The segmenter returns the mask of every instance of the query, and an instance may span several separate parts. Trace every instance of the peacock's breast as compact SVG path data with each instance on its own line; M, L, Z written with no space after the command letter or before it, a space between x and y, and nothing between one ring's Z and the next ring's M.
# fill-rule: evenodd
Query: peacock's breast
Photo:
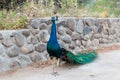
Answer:
M54 42L48 42L47 46L47 50L50 55L51 53L51 55L56 57L59 58L61 54L61 50L59 44Z
M48 42L47 47L50 51L51 50L55 51L59 49L60 49L60 47L58 43L52 42Z

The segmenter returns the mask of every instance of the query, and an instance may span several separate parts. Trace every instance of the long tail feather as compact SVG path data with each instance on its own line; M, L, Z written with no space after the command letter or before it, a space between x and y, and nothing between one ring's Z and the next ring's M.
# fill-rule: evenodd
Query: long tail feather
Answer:
M74 55L72 52L65 50L67 49L62 48L62 52L63 52L62 56L62 60L63 60L70 63L84 64L94 61L96 59L98 55L97 52L93 50L93 51L86 52L84 53L80 53L80 52L76 54L78 55Z
M70 61L78 64L84 64L94 61L97 57L98 56L96 51L90 51L92 52L80 53L80 52L76 55L72 54L74 53L69 52L67 53L67 57L68 57Z

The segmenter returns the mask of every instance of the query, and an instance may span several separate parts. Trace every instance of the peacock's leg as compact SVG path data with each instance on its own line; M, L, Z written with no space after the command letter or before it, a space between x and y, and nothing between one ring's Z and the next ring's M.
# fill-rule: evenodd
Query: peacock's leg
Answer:
M56 76L60 74L54 69L57 67L57 63L58 61L54 56L53 59L53 70L52 75Z
M60 65L60 58L58 58L56 65L58 68Z

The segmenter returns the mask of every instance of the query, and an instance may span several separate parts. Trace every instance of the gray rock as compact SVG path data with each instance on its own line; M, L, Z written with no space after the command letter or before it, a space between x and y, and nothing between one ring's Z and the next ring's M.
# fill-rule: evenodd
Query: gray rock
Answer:
M91 47L92 41L88 40L86 46L88 48L90 48Z
M28 37L30 35L30 31L29 30L26 30L22 31L22 34L26 37Z
M0 42L0 56L5 54L6 53L6 49Z
M34 35L37 35L39 32L39 30L37 29L31 29L31 33Z
M7 38L8 39L4 39L3 38L2 43L5 47L9 47L13 45L14 45L12 40Z
M61 22L57 23L57 27L64 26L65 27L66 26L65 21L59 21Z
M114 39L117 39L118 38L116 34L112 35Z
M84 35L89 34L92 30L93 29L87 26L85 28L84 26L83 33Z
M6 52L9 57L15 57L19 55L20 51L20 49L16 46L15 45L7 49L7 52Z
M109 35L109 33L108 29L103 29L103 32L105 35Z
M41 59L41 61L47 61L45 60L49 59L49 53L48 55L47 51L42 52L44 53L40 53Z
M113 41L113 40L108 40L109 44L114 42ZM117 39L116 38L116 40L117 40Z
M39 43L41 41L40 34L40 33L35 36ZM29 42L30 42L30 41L29 40Z
M103 29L103 27L104 26L100 25L96 27L98 28L97 31L99 33L101 33Z
M94 25L90 27L92 28L94 33L98 33L97 34L102 32L104 29L103 28L103 24L102 26L101 24L96 26Z
M35 49L33 44L27 44L23 46L22 46L20 50L21 53L24 54L28 54L34 51Z
M108 39L113 40L116 38L112 35L109 35Z
M99 40L98 39L94 39L92 42L92 44L94 47L98 47L99 45Z
M81 53L81 48L79 47L75 47L75 49L73 51L74 55L77 55L80 51Z
M45 23L45 19L41 19L40 22L41 23Z
M115 33L115 29L113 28L109 28L108 31L109 35L114 35Z
M59 43L61 48L65 48L65 44L62 40L58 40Z
M41 22L42 23L46 23L48 25L52 24L52 21L49 19L41 19L40 23Z
M25 66L32 63L32 62L29 56L25 55L20 55L16 58L18 58L18 62L19 62L21 67Z
M89 39L92 40L94 39L94 34L96 34L92 31L93 32L89 33Z
M20 63L18 61L14 60L10 62L12 63L9 64L9 66L11 69L16 69L20 67Z
M74 49L76 48L74 47L78 47L74 44L76 43L72 41L70 45L69 44L69 48L73 50Z
M37 35L36 36L38 40L46 43L47 42L48 42L50 36L47 30L41 30L43 31L39 31L41 32Z
M85 19L84 20L84 25L91 26L93 26L93 20L89 18Z
M46 50L46 48L45 44L36 44L35 46L35 50L39 52L42 52Z
M81 50L85 50L85 48L82 44L80 47Z
M82 34L80 34L80 39L81 41L84 37L84 35Z
M101 44L108 43L108 39L102 38L100 39L99 40L100 45Z
M82 39L81 44L86 47L87 43L88 42L83 40Z
M63 41L67 43L71 43L72 39L71 38L69 35L64 35L62 39Z
M38 29L40 26L40 19L33 19L31 22L30 27L31 25L33 29Z
M79 40L77 40L75 41L76 45L80 47L81 45L81 41Z
M0 40L4 39L3 38L2 34L0 32Z
M84 25L82 21L83 20L79 20L75 28L75 31L79 33L83 33Z
M57 38L58 40L61 39L61 35L57 34Z
M72 19L68 19L66 23L67 26L70 30L74 31L75 29L75 21Z
M38 42L37 38L32 35L28 37L27 40L28 44L37 44Z
M118 29L115 30L117 37L120 37L120 30Z
M66 32L68 35L72 35L73 30L72 32L70 29L66 28Z
M50 35L51 32L51 25L49 25L47 30Z
M76 33L78 32L73 32L71 36L72 38L72 40L76 40L80 39L80 34Z
M85 35L83 39L86 41L90 39L90 36L89 35Z
M107 39L108 39L109 36L104 34L102 34L102 38Z
M117 43L117 39L114 39L112 43ZM109 42L108 41L108 43L109 43Z
M35 62L41 61L41 57L40 53L35 51L36 52L31 53L29 56L32 61Z
M51 20L47 20L44 22L48 25L52 24Z
M45 23L41 23L40 27L39 28L40 30L47 29L47 25Z
M7 57L1 57L0 55L0 72L1 72L5 71L10 70L9 64L11 63L11 59Z
M17 32L13 32L10 37L15 37L15 35L19 34Z
M15 39L17 46L21 47L26 43L26 39L25 38L22 34L17 33L15 36Z
M117 41L120 42L120 38L117 38Z
M57 29L58 34L63 35L65 34L66 28L62 26L58 27L58 31Z
M41 55L43 55L41 58L42 61L46 61L46 60L50 59L49 55L47 51L44 51L44 53L43 51Z
M98 33L98 29L97 26L93 25L95 26L91 26L93 30L93 31L95 34Z
M94 34L94 38L98 39L103 37L102 36L101 34L100 34Z

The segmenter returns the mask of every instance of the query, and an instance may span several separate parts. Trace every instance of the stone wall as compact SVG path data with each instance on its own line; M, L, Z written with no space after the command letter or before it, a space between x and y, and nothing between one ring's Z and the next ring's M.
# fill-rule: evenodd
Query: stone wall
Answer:
M45 61L50 58L46 50L46 45L48 40L50 36L51 21L50 18L33 18L35 19L31 19L28 26L28 29L22 30L6 30L0 31L0 71L4 71L16 68L25 66L32 63L39 61ZM114 44L116 44L120 42L120 19L110 19L92 18L60 18L59 21L55 22L57 23L57 34L58 40L61 46L73 52L78 52L84 49L93 48L95 49L100 47L107 46Z

